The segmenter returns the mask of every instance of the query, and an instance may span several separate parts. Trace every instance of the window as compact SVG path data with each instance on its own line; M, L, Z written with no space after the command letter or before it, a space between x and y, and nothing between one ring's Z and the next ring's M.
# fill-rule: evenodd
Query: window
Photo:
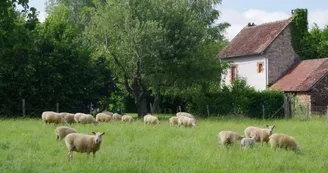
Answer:
M232 81L236 79L237 75L237 65L233 65L233 67L232 65L230 71L231 81Z
M257 73L263 73L264 71L264 63L262 62L258 63L257 64Z

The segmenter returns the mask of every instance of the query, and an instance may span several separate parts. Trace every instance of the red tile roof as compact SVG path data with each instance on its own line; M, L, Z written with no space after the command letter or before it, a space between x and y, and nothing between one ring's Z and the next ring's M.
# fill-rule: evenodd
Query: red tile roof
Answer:
M270 88L270 90L280 90L284 91L301 92L309 91L319 80L327 74L328 70L328 58L321 58L323 59L318 59L304 60L298 63L293 67L281 78L273 85Z
M255 26L245 26L231 41L218 55L219 58L225 58L242 56L249 55L259 54L263 53L266 49L281 32L289 25L293 18L293 16L285 20L267 23Z

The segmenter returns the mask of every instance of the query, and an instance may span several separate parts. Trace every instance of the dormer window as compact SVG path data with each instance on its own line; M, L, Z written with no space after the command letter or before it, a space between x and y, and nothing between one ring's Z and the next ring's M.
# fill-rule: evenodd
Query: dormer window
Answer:
M258 64L257 62L257 73L263 73L264 71L264 63L263 62L259 62Z

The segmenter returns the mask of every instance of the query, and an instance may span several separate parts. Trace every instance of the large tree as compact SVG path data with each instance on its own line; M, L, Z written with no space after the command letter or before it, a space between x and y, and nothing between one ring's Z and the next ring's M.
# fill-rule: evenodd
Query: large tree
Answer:
M162 1L140 0L108 0L107 2L101 1L96 1L95 6L96 11L85 33L85 35L94 46L97 54L101 54L113 60L115 64L114 68L117 75L122 81L128 93L132 95L136 102L139 118L147 113L146 104L146 99L152 88L158 95L162 86L174 86L182 89L188 87L197 83L203 85L205 90L207 84L220 79L221 66L215 55L222 44L224 39L222 32L229 24L223 24L215 23L215 19L219 18L219 12L213 7L221 2L220 0L204 1L184 1L166 0Z

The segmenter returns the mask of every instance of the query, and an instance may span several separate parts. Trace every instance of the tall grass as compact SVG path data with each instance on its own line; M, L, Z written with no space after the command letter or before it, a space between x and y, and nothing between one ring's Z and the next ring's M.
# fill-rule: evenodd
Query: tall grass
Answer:
M0 137L0 173L37 172L109 172L138 172L142 173L169 172L189 173L198 172L204 173L221 172L327 172L328 164L328 123L322 120L302 121L287 120L264 121L245 119L240 120L224 119L215 119L199 120L197 129L187 128L170 127L167 120L162 120L160 125L144 125L141 119L131 124L118 122L103 123L97 126L76 124L70 125L79 132L91 134L92 131L106 132L100 149L96 154L96 158L87 159L85 154L73 152L73 161L68 162L66 157L67 151L64 141L56 142L54 125L45 125L40 119L9 119L0 121L1 132ZM275 151L268 146L257 143L254 149L241 150L237 144L230 148L225 148L218 144L217 133L222 130L231 130L243 135L243 131L248 125L263 126L267 124L276 124L275 133L285 133L294 137L301 146L304 151L300 154L279 149Z

